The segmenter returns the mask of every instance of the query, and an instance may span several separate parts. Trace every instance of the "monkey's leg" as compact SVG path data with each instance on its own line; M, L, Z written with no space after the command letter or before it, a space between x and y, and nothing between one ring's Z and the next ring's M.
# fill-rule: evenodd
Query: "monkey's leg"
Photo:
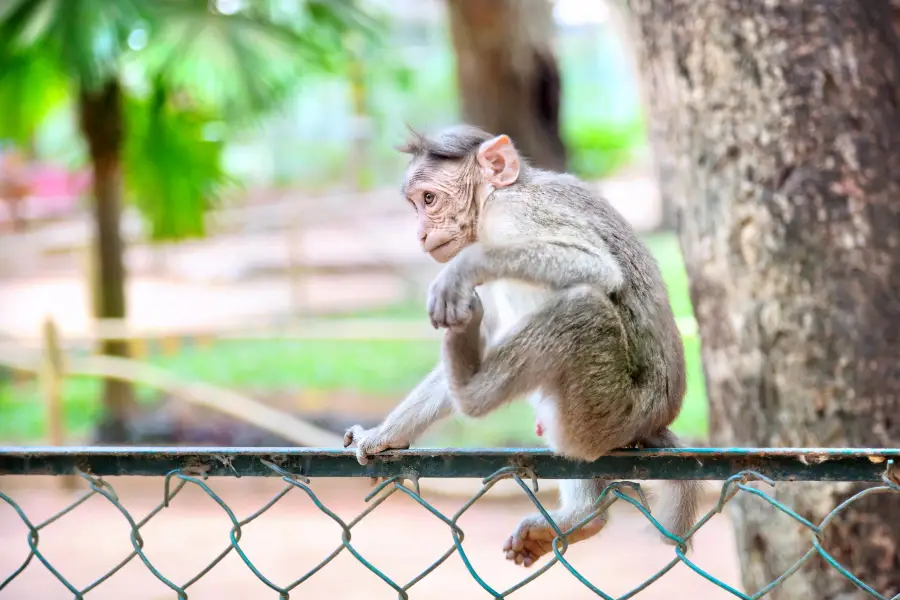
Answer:
M452 397L459 411L469 416L478 417L521 395L539 388L560 397L560 410L569 413L569 420L587 416L594 429L586 434L591 444L616 444L621 436L618 426L623 420L618 413L627 409L632 383L627 374L627 350L620 320L614 306L602 291L588 286L577 286L557 293L496 345L482 352L478 343L477 327L480 305L476 300L472 319L465 328L447 330L444 341L444 359ZM595 450L558 448L573 456L591 460L603 452ZM586 421L574 427L580 431L587 425Z
M573 292L565 291L556 295L541 310L508 334L492 348L486 350L487 340L479 334L484 311L476 293L472 298L472 318L463 329L449 329L445 335L443 357L453 402L461 413L471 417L481 417L504 403L533 390L552 376L558 352L549 354L541 348L541 340L546 337L545 331L548 317L557 311L560 305L567 303Z
M541 513L535 513L522 520L516 530L507 540L503 547L507 559L530 568L540 557L553 551L553 541L557 536L556 532L550 525ZM565 480L560 482L561 500L561 507L549 513L555 523L563 533L587 517L595 510L594 503L609 482L603 479L591 479L589 480ZM605 509L566 538L569 545L592 537L600 532L608 521Z
M519 354L516 347L507 342L502 343L485 354L484 349L486 342L481 333L481 324L484 313L478 294L472 294L472 318L463 329L449 329L445 335L443 357L452 398L459 411L468 416L479 417L493 410L505 402L534 388L534 379L516 358Z

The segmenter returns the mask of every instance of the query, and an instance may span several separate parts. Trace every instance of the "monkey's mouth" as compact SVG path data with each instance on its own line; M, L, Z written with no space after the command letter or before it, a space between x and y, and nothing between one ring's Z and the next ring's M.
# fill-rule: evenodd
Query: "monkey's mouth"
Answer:
M435 247L428 251L429 255L438 262L442 263L448 261L452 256L452 247L451 249L452 239Z

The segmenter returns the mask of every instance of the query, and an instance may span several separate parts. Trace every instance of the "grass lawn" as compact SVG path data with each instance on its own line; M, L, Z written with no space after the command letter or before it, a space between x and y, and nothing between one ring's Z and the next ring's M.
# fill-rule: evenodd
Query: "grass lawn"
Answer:
M155 355L147 359L153 364L189 378L233 389L251 392L258 396L295 389L323 392L343 390L383 397L395 395L398 401L433 365L438 355L438 345L432 342L382 341L295 341L275 340L222 341L205 348L188 347L171 356ZM490 446L540 444L533 432L533 417L527 403L516 402L479 421L457 418L435 429L422 444L445 446ZM36 385L30 381L15 384L0 380L0 440L15 443L37 443L44 436L43 407ZM684 337L688 368L688 392L682 412L674 427L678 432L691 438L704 438L707 428L707 405L697 337ZM660 234L645 238L660 263L677 317L692 315L681 255L674 235ZM68 432L77 437L87 435L99 412L99 381L88 378L71 378L65 383L64 398ZM406 305L352 316L407 317L424 316L424 306ZM138 388L141 401L151 401L156 397L153 390Z

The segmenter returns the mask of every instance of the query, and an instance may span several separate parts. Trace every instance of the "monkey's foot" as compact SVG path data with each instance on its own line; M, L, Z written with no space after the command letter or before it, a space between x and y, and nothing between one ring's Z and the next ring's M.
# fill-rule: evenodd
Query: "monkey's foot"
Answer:
M535 514L525 518L519 525L516 530L507 540L503 547L507 559L529 568L542 556L553 551L553 541L557 535L555 531L541 514ZM569 545L592 537L601 531L607 522L604 515L599 515L577 530L572 532L567 538ZM564 532L583 517L553 515L560 530Z

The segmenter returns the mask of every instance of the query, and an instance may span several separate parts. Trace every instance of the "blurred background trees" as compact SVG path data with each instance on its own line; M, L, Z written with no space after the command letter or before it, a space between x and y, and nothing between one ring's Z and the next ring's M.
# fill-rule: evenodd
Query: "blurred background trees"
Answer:
M405 134L405 123L428 130L464 119L511 133L537 164L570 170L611 192L660 257L680 317L691 318L684 273L671 233L652 234L657 225L653 183L645 172L646 141L629 47L608 3L567 0L486 3L474 0L132 0L117 3L83 0L58 7L53 0L12 0L0 6L0 137L6 145L0 176L4 208L18 208L20 233L0 239L8 260L0 261L0 333L20 342L36 336L45 315L58 320L69 348L132 357L265 398L281 395L309 410L307 395L342 393L383 396L390 405L434 358L432 342L335 344L281 339L284 327L299 315L366 313L415 320L421 317L419 292L434 270L406 233L408 214L394 196L405 158L393 149ZM99 441L143 439L134 426L134 414L155 413L161 396L143 387L92 378L69 378L63 388L71 429L84 436L102 414ZM0 383L6 436L32 436L44 427L37 404L27 402L31 383ZM450 423L444 431L456 443L511 443L520 439L527 412L514 407L482 428ZM278 323L271 339L218 341L206 349L178 331L242 326L249 316ZM702 380L698 381L683 423L692 436L705 434ZM697 341L687 329L692 381L700 377ZM81 282L91 290L90 317L82 317ZM149 327L168 332L150 335L127 332Z
M0 4L0 278L0 441L34 442L48 431L35 380L2 365L7 340L18 349L34 342L45 314L60 322L67 352L133 357L184 378L223 386L338 431L349 422L378 418L432 366L439 348L436 340L402 334L424 325L420 291L436 270L416 248L407 208L395 192L406 159L393 150L409 125L428 130L462 120L510 134L536 165L572 171L603 191L641 234L661 264L688 358L688 396L675 430L697 445L708 442L706 370L717 445L898 445L895 326L884 320L896 303L896 202L898 39L900 0L880 2L773 3L631 0L632 15L616 0L10 0ZM69 440L279 445L285 440L139 386L86 377L66 379L62 394ZM895 595L898 552L882 540L899 538L897 509L873 502L842 520L832 551ZM785 570L807 539L757 508L741 503L735 519L748 592ZM460 446L535 445L530 408L520 403L477 422L450 421L422 443ZM305 336L296 317L357 317L382 328L381 337ZM846 597L844 584L814 573L793 578L783 597ZM791 502L813 521L854 490L834 487L827 496L789 492ZM127 339L95 335L97 323L139 330ZM78 294L84 280L92 293L91 316ZM636 53L643 57L644 95L639 93ZM697 307L706 360L702 360L693 307ZM661 190L649 162L649 129ZM80 261L81 248L91 244L87 269ZM641 95L650 109L645 127Z
M64 102L72 105L91 166L95 231L94 316L101 319L126 317L126 284L120 217L125 189L147 220L152 240L179 240L203 234L205 210L216 200L229 178L222 166L223 128L236 128L280 105L309 70L336 70L343 54L342 37L349 29L364 29L363 15L348 2L255 2L241 10L241 3L200 0L129 0L113 3L88 0L61 4L48 0L18 0L6 3L0 16L0 110L4 115L0 135L27 146L45 119ZM118 443L126 439L125 422L133 403L130 384L108 379L103 394L107 414L99 439ZM113 356L128 356L125 340L103 340L101 353Z
M566 153L560 132L561 79L555 51L555 30L551 4L545 0L448 0L449 21L456 58L458 84L461 96L463 120L491 131L506 131L516 142L518 148L537 166L558 171L566 171Z

